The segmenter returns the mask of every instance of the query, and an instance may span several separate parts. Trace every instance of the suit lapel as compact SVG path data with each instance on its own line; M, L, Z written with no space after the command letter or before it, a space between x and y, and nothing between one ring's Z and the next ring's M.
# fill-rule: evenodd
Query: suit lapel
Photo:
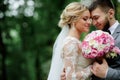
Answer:
M120 31L120 24L119 24L112 35L115 40L116 40L119 35Z

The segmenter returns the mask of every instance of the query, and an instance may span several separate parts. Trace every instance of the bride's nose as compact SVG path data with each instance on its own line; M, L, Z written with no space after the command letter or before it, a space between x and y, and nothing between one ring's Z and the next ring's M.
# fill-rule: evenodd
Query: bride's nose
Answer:
M92 22L92 19L88 19L87 22L89 24L93 23Z

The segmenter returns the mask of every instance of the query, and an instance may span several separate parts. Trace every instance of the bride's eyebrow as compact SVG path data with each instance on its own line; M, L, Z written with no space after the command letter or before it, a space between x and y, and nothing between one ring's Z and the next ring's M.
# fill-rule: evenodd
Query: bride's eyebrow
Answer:
M84 18L90 18L90 16L86 15L84 16L82 17Z

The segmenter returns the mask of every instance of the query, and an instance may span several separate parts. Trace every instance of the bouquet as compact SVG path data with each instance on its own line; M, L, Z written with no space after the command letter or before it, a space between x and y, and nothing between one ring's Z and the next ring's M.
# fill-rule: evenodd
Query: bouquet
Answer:
M107 58L114 58L114 57L118 55L116 54L120 54L120 49L119 48L115 46L114 39L109 33L99 30L95 30L97 31L92 31L91 33L86 36L82 43L82 53L84 57L89 58L97 58L105 56L103 57Z

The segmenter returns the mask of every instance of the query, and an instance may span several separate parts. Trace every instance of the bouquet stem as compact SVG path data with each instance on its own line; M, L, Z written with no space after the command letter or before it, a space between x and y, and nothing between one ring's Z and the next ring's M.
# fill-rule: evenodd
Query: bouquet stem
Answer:
M94 59L100 64L102 64L102 61L103 57L98 57Z

